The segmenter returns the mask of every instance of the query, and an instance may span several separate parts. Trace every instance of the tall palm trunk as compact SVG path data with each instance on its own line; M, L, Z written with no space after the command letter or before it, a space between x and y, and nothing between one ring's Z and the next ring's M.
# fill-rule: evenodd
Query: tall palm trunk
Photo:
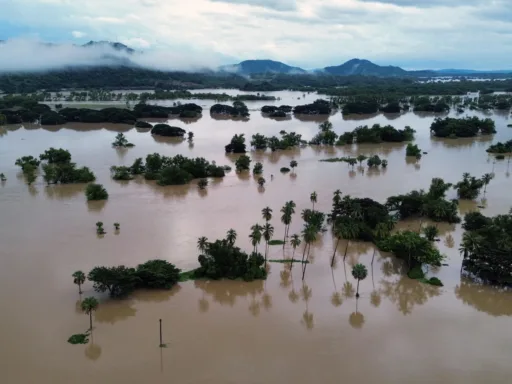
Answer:
M373 268L373 264L376 251L376 249L374 246L374 251L373 252L371 264Z
M360 280L358 278L357 282L356 297L357 298L359 298L359 284Z
M90 329L92 332L92 327L93 329L92 324L92 309L89 313L90 317Z
M301 262L301 266L303 267L305 258L305 254L308 246L307 242L304 247L304 249Z
M306 261L303 265L303 269L302 280L304 280L305 276L306 269L307 265L307 261L309 260L309 256L311 244L311 242L308 247L308 252L307 256Z
M347 238L347 243L345 251L343 260L345 261L349 245L349 241Z
M331 263L331 267L333 266L335 258L337 247L339 243L340 239L338 237L334 250Z
M81 288L81 284L80 283L78 284L79 290L79 294L82 294Z

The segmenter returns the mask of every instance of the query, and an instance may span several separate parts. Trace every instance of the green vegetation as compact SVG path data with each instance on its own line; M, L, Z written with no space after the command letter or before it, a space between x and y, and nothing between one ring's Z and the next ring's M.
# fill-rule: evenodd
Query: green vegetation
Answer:
M141 158L136 159L131 167L111 167L111 171L114 179L121 180L130 180L134 175L143 174L146 180L156 180L158 184L163 186L170 185L179 185L186 184L192 180L198 178L203 179L209 177L224 177L225 173L223 168L207 161L203 158L187 158L181 155L177 155L173 157L169 157L154 153L146 156L146 163L144 164Z
M210 109L210 113L214 115L227 115L231 117L236 118L243 117L241 118L249 117L250 115L249 111L246 105L242 101L238 100L233 102L233 106L226 105L222 104L214 104Z
M261 177L259 177L257 181L260 188L263 188L266 182L265 178Z
M398 130L390 125L382 126L379 124L374 124L371 128L367 126L362 126L358 127L352 131L346 132L340 135L336 144L338 145L369 143L394 142L399 142L410 141L414 139L415 130L408 126L407 126L402 130Z
M483 179L478 179L472 176L468 173L464 173L461 181L454 185L454 187L457 191L458 197L461 199L470 199L468 200L476 199L480 193L481 188L482 188L488 184L488 180L486 184Z
M293 114L318 115L327 115L331 113L331 107L328 101L321 99L319 99L311 104L302 105L298 105L293 108Z
M247 156L245 155L241 155L235 162L236 171L239 172L243 171L244 170L249 170L250 168L251 159Z
M353 266L352 273L353 277L357 280L357 283L356 298L359 298L359 286L360 280L364 280L367 276L368 272L367 273L367 268L362 264L359 263Z
M450 111L450 106L443 100L434 100L427 97L418 97L413 100L414 106L414 112L429 112L442 113Z
M258 162L257 161L254 165L253 170L253 174L259 174L263 173L263 167L262 163Z
M437 226L431 225L427 225L426 227L422 228L423 233L426 239L432 242L433 241L435 241L439 233Z
M422 152L420 148L415 144L408 143L406 149L406 157L416 157L416 159L420 159L422 156Z
M135 145L133 144L128 142L128 141L123 133L118 133L115 138L114 142L112 144L113 147L132 147Z
M226 148L225 149L226 153L246 153L245 137L244 134L235 134L232 138L230 143L224 147Z
M269 148L273 151L278 150L283 150L298 146L302 143L302 136L294 132L288 133L284 130L280 132L281 138L274 136L270 137L266 137L261 134L256 134L252 136L251 145L253 147L256 149L263 150ZM231 144L233 145L233 141Z
M278 107L276 106L272 106L266 105L261 108L261 112L269 117L278 118L282 118L286 117L288 113L292 112L292 107L287 105L282 105Z
M292 170L293 172L294 170L298 165L298 162L294 160L293 159L290 163L290 167Z
M74 345L79 344L88 344L89 340L89 332L91 331L86 331L86 333L80 334L75 334L68 338L67 342Z
M385 238L378 243L379 247L382 251L395 253L393 254L399 258L404 260L409 267L409 270L416 266L420 266L424 264L435 266L440 266L444 257L440 253L433 245L432 243L425 238L420 236L417 232L409 231L399 231Z
M333 130L333 126L331 122L327 121L320 124L319 127L320 132L313 137L309 143L315 145L335 145L338 136Z
M494 121L491 118L481 119L477 117L453 118L448 117L443 119L437 118L434 121L431 125L430 129L433 134L438 137L450 137L454 138L459 137L473 137L479 134L483 135L496 133Z
M282 240L276 239L273 240L270 240L268 243L268 245L272 246L275 245L282 245L286 243Z
M138 120L135 124L135 128L146 129L150 129L154 126L153 125L147 122Z
M311 263L307 260L303 260L305 261L294 259L271 259L267 261L269 262L276 263L284 263L282 264L289 263L299 263L306 264Z
M343 115L358 114L372 114L378 112L380 107L378 103L373 101L357 100L359 101L348 102L344 105L342 111Z
M488 153L503 154L512 153L512 140L509 140L504 143L500 142L497 143L492 145L486 150Z
M446 193L453 185L439 178L433 178L428 193L422 190L418 191L415 190L407 194L392 196L387 199L386 206L390 212L394 212L398 219L405 219L411 217L426 217L436 222L445 221L451 223L457 223L461 221L458 215L458 200L446 201L445 196Z
M90 326L89 330L91 330L91 332L93 327L92 322L92 313L98 309L99 303L97 299L93 297L86 297L81 303L81 308L83 312L89 315L90 321Z
M186 131L181 128L168 125L169 124L156 124L151 130L151 135L156 135L168 137L182 137L185 135Z
M5 182L7 179L4 173L0 173L0 180L1 182Z
M135 268L128 268L124 266L110 267L96 267L91 270L87 277L93 284L94 289L99 292L108 292L111 297L115 298L124 297L139 288L152 289L171 289L179 280L181 271L172 264L164 260L155 259L139 265Z
M74 284L78 285L79 290L79 294L83 293L82 292L81 287L84 283L86 279L86 278L85 274L81 271L77 271L72 274Z
M512 212L492 217L487 217L477 212L466 215L463 225L465 232L459 249L463 257L463 267L465 271L491 284L501 284L508 285L512 284Z
M106 233L104 230L103 225L104 225L103 222L97 222L96 225L96 231L98 235L102 235Z
M120 229L120 223L115 222L114 224L113 224L116 231L119 231Z
M88 184L85 191L85 194L88 201L101 200L107 200L109 196L107 190L100 184Z

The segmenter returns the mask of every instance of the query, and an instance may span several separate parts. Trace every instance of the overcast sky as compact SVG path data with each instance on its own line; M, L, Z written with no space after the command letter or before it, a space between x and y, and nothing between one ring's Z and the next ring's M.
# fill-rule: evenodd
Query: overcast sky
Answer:
M227 64L247 59L274 59L309 69L339 64L354 57L368 59L380 64L398 65L408 69L443 68L512 69L512 0L0 0L0 39L24 38L61 43L84 43L90 40L120 41L136 49L147 51L172 51L174 55L182 55L204 61L207 66L213 63Z

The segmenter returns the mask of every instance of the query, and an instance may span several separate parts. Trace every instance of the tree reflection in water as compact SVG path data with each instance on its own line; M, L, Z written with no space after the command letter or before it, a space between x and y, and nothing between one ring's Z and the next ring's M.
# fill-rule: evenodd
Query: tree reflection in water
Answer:
M92 332L91 334L91 338L90 342L86 348L85 349L84 353L86 357L90 360L95 361L101 356L102 350L100 346L94 343L93 334Z
M309 312L308 305L309 300L312 296L312 290L307 284L303 283L303 285L301 289L301 296L303 300L304 300L306 304L306 308L303 314L301 321L302 324L305 325L306 329L310 330L313 329L314 325L314 318L313 313Z
M400 312L405 315L410 314L415 305L422 305L426 303L428 299L440 295L441 291L439 287L422 283L416 280L411 279L405 275L404 275L394 282L382 280L381 284L382 288L381 290L382 294L395 304Z
M358 299L356 299L356 308L355 312L352 312L349 317L349 323L352 327L356 329L360 329L363 327L364 323L364 315L358 311Z
M512 293L510 290L500 289L496 287L483 285L475 283L466 278L461 281L460 284L455 287L455 296L464 303L476 309L481 312L484 312L492 316L512 316Z

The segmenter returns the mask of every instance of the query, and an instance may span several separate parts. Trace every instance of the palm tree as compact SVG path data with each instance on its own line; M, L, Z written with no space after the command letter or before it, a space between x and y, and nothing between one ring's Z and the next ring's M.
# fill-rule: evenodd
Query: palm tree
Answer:
M92 330L92 312L96 310L97 309L99 304L97 299L93 297L89 297L87 298L86 298L82 301L81 306L82 311L89 315L90 319L90 330Z
M265 253L265 264L266 266L268 248L269 246L268 244L272 237L274 233L274 227L270 224L267 222L263 227L263 236L265 240L266 244Z
M357 279L356 299L357 298L359 298L359 286L360 280L364 280L367 276L367 268L362 264L357 264L353 267L352 272L352 274L355 279Z
M337 205L338 204L341 202L341 195L342 193L338 188L334 193L333 199L333 203Z
M301 242L301 240L297 234L295 234L291 236L291 240L290 243L293 249L292 258L292 265L293 267L293 263L295 251L298 246L300 246Z
M463 261L461 265L461 272L463 267L463 263L470 255L474 253L479 249L480 245L481 237L475 233L469 232L464 232L461 244L459 251L463 256Z
M284 214L281 216L281 221L285 226L285 232L283 242L283 250L286 240L287 235L288 237L289 225L291 224L292 216L295 212L295 203L292 201L290 201L285 203L285 205L281 208L281 212Z
M343 228L341 225L335 225L333 229L334 229L334 235L337 239L333 254L331 264L331 268L334 264L334 262L337 248L340 240L343 236L344 233Z
M79 289L79 294L82 294L81 287L81 285L85 283L86 278L85 274L81 271L77 271L72 274L74 284L77 284Z
M267 222L271 220L272 218L272 212L273 212L271 208L269 207L264 207L266 208L262 209L262 215L265 221Z
M237 234L235 230L233 229L229 229L227 232L227 234L226 239L230 246L233 246L236 240L237 236Z
M318 193L314 192L313 193L312 192L310 196L310 200L312 203L312 209L314 212L314 206L317 201L317 194Z
M345 261L349 245L351 239L357 238L357 237L359 233L359 227L355 221L351 220L350 220L341 225L341 230L343 234L343 238L347 239L347 243L344 255L344 259L343 260Z
M486 192L486 188L489 183L494 177L494 175L490 173L485 173L482 178L482 182L484 183L484 195Z
M303 256L303 260L302 258L303 264L303 271L302 280L304 280L307 264L308 259L309 261L309 256L311 244L313 242L316 240L317 232L315 228L313 227L307 227L304 231L303 238L306 245L304 249L308 248L307 258L306 259L306 263L304 263L304 253Z
M252 233L248 236L251 238L251 242L254 248L253 252L257 254L257 245L261 242L262 232L261 234L262 227L258 224L256 224L251 227Z
M205 253L207 248L208 248L208 240L205 236L198 238L197 245L197 247L201 253Z

